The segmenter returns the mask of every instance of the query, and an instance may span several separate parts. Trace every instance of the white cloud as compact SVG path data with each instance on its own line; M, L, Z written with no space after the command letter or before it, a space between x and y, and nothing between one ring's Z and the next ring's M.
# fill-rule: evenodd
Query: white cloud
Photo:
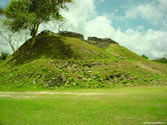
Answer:
M103 37L108 37L116 41L122 45L137 53L141 55L144 54L150 57L151 58L157 58L167 53L167 48L166 50L167 42L167 38L166 40L167 32L163 31L157 31L150 29L149 29L145 31L141 30L143 28L141 27L137 27L136 30L132 29L128 29L124 32L123 32L119 29L115 29L112 25L112 21L108 19L106 15L97 15L94 2L93 0L85 0L81 5L80 1L75 0L74 4L70 5L70 9L71 11L64 13L64 16L69 20L72 25L72 26L71 30L79 32L85 35L86 37L91 36ZM133 13L127 13L127 16L131 17L136 18L138 11L140 11L141 16L142 16L148 19L148 20L152 19L156 20L158 12L153 7L149 5L144 5L146 6L138 6L137 11L135 11L133 16ZM165 1L161 0L161 3ZM160 17L161 19L162 15L159 15Z
M130 29L130 28L124 31L124 32L120 30L120 28L117 29L113 27L112 23L112 19L114 15L109 19L107 15L103 14L104 15L98 15L96 11L95 3L93 3L98 1L94 0L85 0L81 2L78 0L74 0L72 4L68 5L70 9L69 12L62 12L65 17L69 22L72 26L70 30L84 34L87 38L89 36L106 37L110 38L116 41L120 44L141 55L144 54L150 57L151 58L158 58L166 54L167 54L167 48L166 50L167 44L167 31L158 31L151 29L145 30L144 31L142 26L139 26L135 29ZM146 19L150 20L152 19L156 20L155 23L159 22L153 14L157 15L161 10L162 12L166 11L167 4L166 0L159 0L160 2L159 1L157 12L154 7L154 3L152 7L152 5L144 4L146 6L138 6L137 10L136 11L132 10L128 10L126 16L129 18L135 18L139 15ZM51 21L48 25L45 25L44 29L48 29L54 31L55 31L55 29ZM159 18L160 18L164 15L162 13ZM165 20L161 20L161 24L163 21ZM140 13L138 12L140 9Z
M111 37L112 31L114 30L111 25L111 21L106 18L108 17L102 16L98 16L94 18L95 19L89 20L89 21L84 24L86 24L85 26L85 30L84 35L85 33L86 37L91 36L106 37ZM108 31L110 32L105 32Z
M7 26L2 25L2 23L0 23L0 52L1 52L5 51L3 52L13 53L12 48L10 46L11 43L12 45L16 50L19 46L20 46L27 40L30 38L29 32L25 30L21 32L19 32L13 33L13 32L9 30ZM10 41L10 45L9 42L9 40Z
M74 0L72 4L70 4L70 8L69 11L67 11L63 12L64 17L72 24L72 29L77 32L83 32L85 24L89 19L93 18L96 14L94 3L94 1L92 0L84 0L81 2L77 0Z
M159 25L167 27L167 20L166 22L167 16L167 1L165 0L155 0L153 1L146 1L143 3L141 3L137 5L133 5L133 4L126 7L128 9L125 12L124 20L125 19L137 19L139 17L145 20L154 25Z
M125 33L120 31L115 33L115 40L121 42L119 43L125 46L131 50L141 55L144 54L145 54L151 58L159 58L161 56L165 55L167 52L166 48L167 44L167 40L166 38L167 32L161 31L155 31L151 29L142 32L137 30L128 29ZM119 37L120 36L122 37Z

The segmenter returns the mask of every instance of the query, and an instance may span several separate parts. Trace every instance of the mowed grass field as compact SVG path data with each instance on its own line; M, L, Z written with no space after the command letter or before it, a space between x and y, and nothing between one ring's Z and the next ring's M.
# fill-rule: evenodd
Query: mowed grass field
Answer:
M167 86L160 86L158 87L140 87L132 88L110 89L84 90L62 90L46 92L5 92L0 92L0 125L138 125L145 124L142 122L163 122L163 124L167 124Z

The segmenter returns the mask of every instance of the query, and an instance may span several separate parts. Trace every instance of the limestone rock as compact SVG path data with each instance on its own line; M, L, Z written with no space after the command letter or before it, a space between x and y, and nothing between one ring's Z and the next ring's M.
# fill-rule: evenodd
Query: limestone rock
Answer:
M113 40L109 38L102 38L92 37L88 37L88 41L86 41L94 45L104 48L111 44L115 44L120 45L118 43Z
M39 35L54 35L55 33L51 31L47 30L42 31Z
M101 42L112 44L119 44L113 40L109 38L105 38L101 39L103 38L92 37L88 37L88 41L92 41L100 43Z
M60 31L59 34L63 36L76 38L82 40L84 40L84 36L81 34L73 32L65 31Z

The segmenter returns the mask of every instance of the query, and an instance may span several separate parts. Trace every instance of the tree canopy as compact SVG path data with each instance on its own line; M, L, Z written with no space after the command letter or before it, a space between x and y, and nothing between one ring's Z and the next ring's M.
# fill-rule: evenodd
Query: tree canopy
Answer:
M4 13L7 18L5 22L5 24L8 24L12 30L13 31L19 31L23 29L28 29L31 31L31 35L34 39L36 37L40 24L45 23L49 21L54 19L59 20L63 18L60 13L60 9L68 9L67 7L67 3L71 2L73 0L11 0L10 4L5 9Z
M0 9L0 14L1 16L4 12L4 11L1 7Z

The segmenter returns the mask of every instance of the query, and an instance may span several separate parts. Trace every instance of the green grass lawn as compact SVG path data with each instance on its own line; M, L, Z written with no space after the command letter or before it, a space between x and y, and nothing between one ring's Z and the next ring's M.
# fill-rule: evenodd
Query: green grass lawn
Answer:
M49 94L27 93L0 93L0 125L140 125L144 122L166 122L167 125L167 89L166 85L161 87L145 87L127 88L115 89L79 90L70 90L68 94L67 91L53 91Z

